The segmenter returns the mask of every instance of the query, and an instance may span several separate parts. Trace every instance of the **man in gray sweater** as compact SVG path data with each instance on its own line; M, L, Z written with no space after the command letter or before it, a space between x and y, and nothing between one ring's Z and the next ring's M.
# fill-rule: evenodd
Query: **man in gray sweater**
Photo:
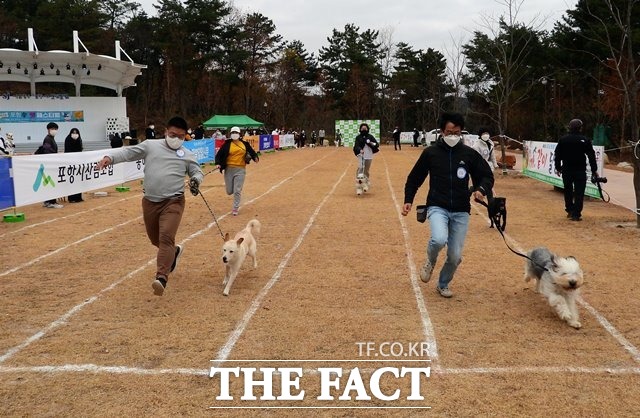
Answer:
M168 121L164 139L144 141L138 145L115 149L101 159L97 164L97 169L100 170L109 165L129 161L145 160L144 175L144 196L142 200L143 217L147 234L152 244L158 248L156 277L152 284L155 295L162 296L170 273L174 271L183 248L175 243L175 238L185 206L184 190L186 174L190 177L190 191L195 197L199 192L199 186L204 176L194 154L182 146L188 129L186 121L180 117L175 117Z

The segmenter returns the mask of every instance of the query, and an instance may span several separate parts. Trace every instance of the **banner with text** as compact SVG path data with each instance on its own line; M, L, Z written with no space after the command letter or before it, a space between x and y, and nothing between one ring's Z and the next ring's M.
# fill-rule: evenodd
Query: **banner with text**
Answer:
M523 174L557 187L563 188L563 183L562 178L555 173L554 159L557 143L530 141L525 141L524 145ZM603 161L604 150L604 146L594 146L596 157L598 175L604 176L604 159ZM596 198L600 198L597 186L587 180L585 195ZM587 178L590 178L591 169L587 161Z
M13 181L15 193L15 206L22 206L83 192L94 190L123 183L127 181L143 178L144 161L127 162L108 167L102 170L96 170L96 164L105 154L105 150L98 150L79 153L66 153L20 156L12 157L13 173Z

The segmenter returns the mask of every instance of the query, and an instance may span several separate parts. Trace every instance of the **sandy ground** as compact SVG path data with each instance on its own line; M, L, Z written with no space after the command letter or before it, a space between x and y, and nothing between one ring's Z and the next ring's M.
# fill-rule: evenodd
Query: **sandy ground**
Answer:
M356 160L349 149L321 148L273 152L249 167L240 216L230 217L231 198L224 193L222 176L215 172L207 175L201 191L217 215L223 232L236 233L255 215L262 223L256 270L245 264L228 297L222 295L223 266L219 257L222 239L201 197L188 196L186 210L177 239L186 249L163 297L154 297L150 286L155 269L155 251L146 238L140 210L141 184L132 181L130 193L109 192L107 198L85 194L86 202L52 210L35 205L23 208L27 222L0 225L4 256L0 262L0 415L8 416L414 416L638 416L640 412L640 331L636 314L640 311L637 249L640 236L633 213L621 207L593 200L586 202L582 222L569 222L564 216L562 195L549 186L511 172L506 177L496 172L496 193L508 199L507 240L518 251L544 244L560 255L575 255L581 263L586 278L580 309L583 328L576 331L559 320L531 283L523 282L523 259L510 252L495 229L489 229L484 208L474 205L463 261L451 286L455 297L445 300L435 292L434 283L421 283L416 272L424 261L429 226L399 215L406 176L421 150L406 147L400 153L384 145L372 164L372 191L356 198L354 186ZM227 367L290 367L303 369L298 390L305 390L304 400L243 400L243 379L231 377L229 401L218 400L220 379L207 377L212 365ZM380 380L381 393L388 396L400 389L399 400L357 400L355 389L340 401L350 376L361 375L368 396L372 396L370 377L383 367L430 367L430 375L420 377L421 400L406 400L414 386L409 378L384 374ZM334 400L320 400L320 369L332 367L344 370L339 390L331 389ZM428 357L407 350L412 344L429 344ZM274 377L274 395L280 395L280 374ZM425 200L427 190L422 188L415 203ZM444 263L442 253L435 271Z

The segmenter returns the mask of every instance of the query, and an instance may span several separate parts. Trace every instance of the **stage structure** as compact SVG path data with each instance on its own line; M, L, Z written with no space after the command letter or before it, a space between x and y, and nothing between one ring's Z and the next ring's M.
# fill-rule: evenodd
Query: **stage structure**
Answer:
M15 94L11 90L0 92L0 126L3 132L12 132L17 152L31 152L41 144L46 132L46 124L53 121L59 125L59 146L62 150L64 139L72 127L79 128L86 149L109 148L108 137L110 133L129 131L129 123L126 111L126 100L123 96L124 89L135 85L135 79L146 66L134 62L121 47L119 41L115 41L115 57L91 54L79 38L77 31L73 31L73 52L61 50L39 51L35 42L33 28L28 30L28 51L9 48L0 48L0 81L30 84L30 94ZM56 83L69 83L75 85L75 97L67 94L38 94L36 87L41 82ZM81 97L81 85L91 85L113 90L116 97Z

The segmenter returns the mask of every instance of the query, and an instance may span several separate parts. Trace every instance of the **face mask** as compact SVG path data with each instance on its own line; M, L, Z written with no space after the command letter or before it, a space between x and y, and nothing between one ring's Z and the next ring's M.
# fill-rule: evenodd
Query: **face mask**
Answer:
M77 139L79 138L79 134L74 134L76 133L72 134L71 133L71 138L73 139Z
M167 136L166 138L166 142L169 147L174 150L175 150L179 149L182 145L184 141L185 140L175 137L171 137Z
M238 140L240 138L240 134L236 133L232 133L230 136L232 140Z
M460 140L460 136L458 135L446 135L448 136L444 136L443 138L445 142L448 146L453 147L458 144L458 143Z
M361 130L362 135L363 134L367 134L369 131L366 129L362 129L364 130Z
M481 139L485 140L483 141L488 141L490 139L490 135L488 134L483 134L481 137Z
M152 131L153 130L155 126L154 125L150 125L149 127Z
M189 134L193 133L192 132L190 128L187 132Z
M51 129L50 131L49 129L49 133L51 136L55 136L57 134L57 130L53 129Z

